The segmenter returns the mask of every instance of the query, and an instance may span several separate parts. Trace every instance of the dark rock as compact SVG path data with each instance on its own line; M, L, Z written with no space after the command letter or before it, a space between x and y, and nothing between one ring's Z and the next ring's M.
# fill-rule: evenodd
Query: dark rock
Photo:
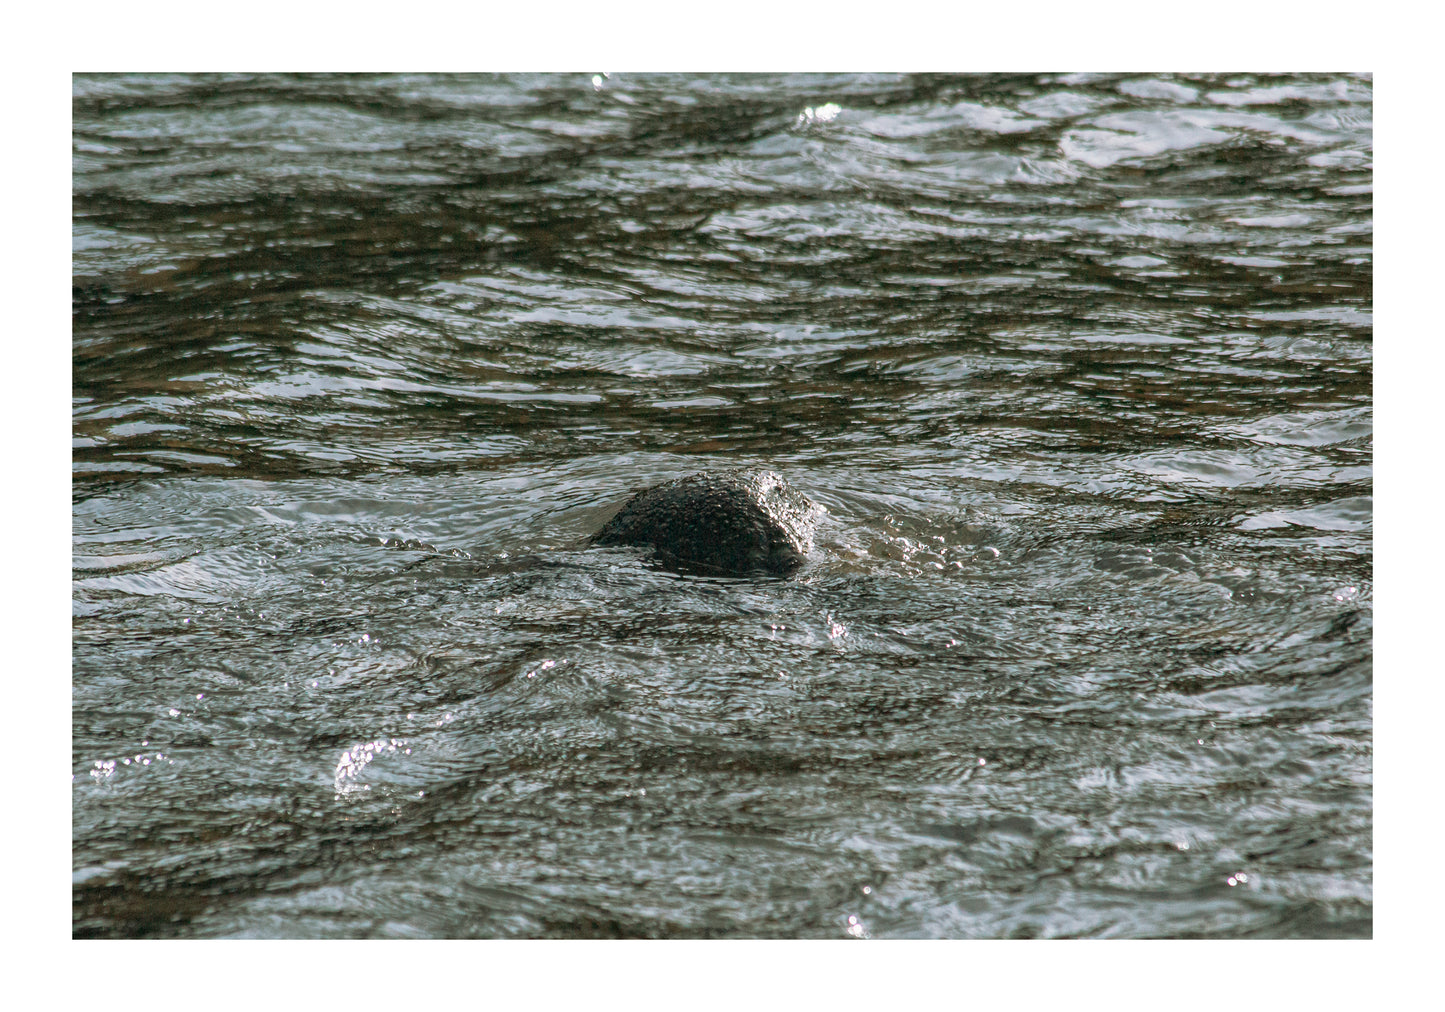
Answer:
M658 561L669 568L697 574L739 576L751 573L785 574L798 567L812 546L813 530L825 510L769 470L700 472L636 493L592 539L594 545L626 545L652 548Z

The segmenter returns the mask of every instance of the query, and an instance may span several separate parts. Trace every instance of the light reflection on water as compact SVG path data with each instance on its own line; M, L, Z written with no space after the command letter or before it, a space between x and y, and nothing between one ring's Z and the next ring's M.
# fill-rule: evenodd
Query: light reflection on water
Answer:
M942 937L1369 936L1372 922L1372 82L1361 76L674 77L77 76L74 101L73 930L79 936L672 936ZM828 509L809 563L790 581L680 578L627 551L583 546L630 489L709 466L771 465Z

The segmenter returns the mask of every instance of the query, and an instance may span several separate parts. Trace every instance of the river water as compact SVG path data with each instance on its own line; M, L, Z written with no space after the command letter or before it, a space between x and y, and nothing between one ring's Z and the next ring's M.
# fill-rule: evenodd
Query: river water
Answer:
M79 937L1358 937L1372 934L1372 83L1369 76L79 76L73 79L73 933ZM814 553L791 579L709 579L670 573L635 551L584 546L631 490L700 469L768 465L828 509Z

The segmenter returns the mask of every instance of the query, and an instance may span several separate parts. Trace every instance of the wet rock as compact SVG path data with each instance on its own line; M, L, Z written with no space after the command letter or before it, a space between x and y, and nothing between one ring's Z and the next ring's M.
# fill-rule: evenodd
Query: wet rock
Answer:
M755 573L785 575L798 567L812 547L814 527L825 511L775 473L763 469L696 473L636 493L592 539L593 545L625 545L652 548L656 559L668 568L696 574L739 576Z

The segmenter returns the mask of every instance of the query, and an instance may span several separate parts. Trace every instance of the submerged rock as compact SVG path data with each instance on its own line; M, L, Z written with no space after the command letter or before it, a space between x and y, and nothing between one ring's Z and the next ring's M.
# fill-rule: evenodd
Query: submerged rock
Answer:
M594 545L626 545L653 548L656 558L667 567L698 574L740 576L752 573L785 574L798 567L812 547L814 527L825 510L774 473L763 469L697 473L636 493L592 539Z

